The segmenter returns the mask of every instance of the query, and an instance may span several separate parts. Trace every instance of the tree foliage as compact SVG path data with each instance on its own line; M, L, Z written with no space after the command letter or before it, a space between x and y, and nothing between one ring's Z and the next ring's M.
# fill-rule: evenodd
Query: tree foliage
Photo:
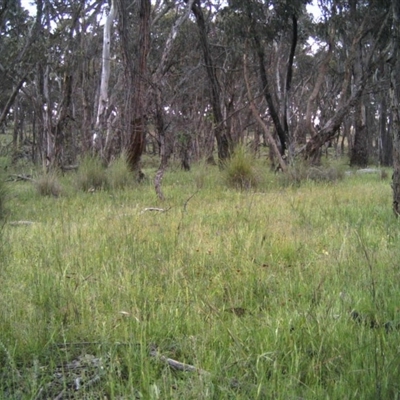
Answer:
M0 120L4 131L12 126L14 159L28 146L31 159L50 168L75 163L79 155L97 151L107 162L125 151L132 170L139 171L143 152L160 155L160 166L156 185L160 183L170 155L181 158L182 167L189 170L191 159L207 158L212 161L215 153L220 161L227 159L237 143L245 141L258 150L262 145L269 146L271 162L282 166L300 157L318 164L324 147L333 145L337 154L347 151L354 165L364 165L372 160L390 160L391 113L387 113L389 72L385 62L390 52L392 13L388 13L389 0L320 0L318 15L310 14L308 0L231 0L227 2L191 0L159 1L158 2L115 0L116 15L109 33L110 44L107 65L109 73L107 96L100 97L102 67L103 26L109 7L99 0L55 2L36 0L34 15L30 15L18 2L4 2L0 11L0 47L3 56L0 68ZM102 106L101 123L98 117L99 99ZM243 54L247 60L247 86Z

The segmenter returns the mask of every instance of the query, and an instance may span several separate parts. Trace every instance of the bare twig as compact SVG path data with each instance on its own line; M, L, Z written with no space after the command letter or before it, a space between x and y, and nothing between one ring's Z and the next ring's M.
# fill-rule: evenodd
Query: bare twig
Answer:
M183 207L183 211L186 212L186 209L188 202L199 192L197 191L191 195L185 202Z
M177 228L176 241L177 244L178 240L182 225L184 217L184 216L187 210L187 206L189 202L198 192L198 189L197 191L187 198L183 205L182 214L182 215Z

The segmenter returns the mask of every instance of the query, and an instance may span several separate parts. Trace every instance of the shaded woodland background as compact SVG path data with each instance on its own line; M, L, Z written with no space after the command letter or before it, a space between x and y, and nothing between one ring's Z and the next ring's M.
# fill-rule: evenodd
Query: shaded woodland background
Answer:
M39 0L32 2L35 12L29 12L16 0L3 0L0 10L0 77L0 121L2 133L12 134L12 141L4 141L1 151L11 153L13 162L23 157L48 168L68 169L76 165L79 156L89 153L100 155L106 163L125 151L132 170L141 175L140 158L144 152L161 158L156 180L160 183L171 154L180 161L183 169L189 170L192 162L204 158L213 163L224 162L238 143L245 143L257 154L264 146L268 151L273 169L278 166L283 170L297 157L318 164L324 151L330 146L335 156L349 154L351 166L365 167L370 163L379 163L384 166L392 165L393 140L398 124L394 120L393 83L397 85L394 70L396 41L394 40L396 1L322 0L318 2L319 15L310 15L307 0L231 1L164 1L160 0L64 1Z

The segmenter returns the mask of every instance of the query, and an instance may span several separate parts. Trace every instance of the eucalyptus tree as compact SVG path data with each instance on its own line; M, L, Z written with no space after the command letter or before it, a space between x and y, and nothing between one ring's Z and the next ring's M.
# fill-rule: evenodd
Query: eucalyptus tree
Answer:
M245 77L250 105L253 115L265 133L279 163L282 167L285 163L282 157L286 154L288 147L295 144L294 129L298 116L292 114L294 107L293 101L294 97L293 80L295 73L295 59L299 44L303 45L306 39L301 25L299 28L299 20L302 24L306 18L305 5L308 1L286 0L248 1L236 0L230 0L225 10L225 17L231 21L231 35L241 39L248 66L244 69L250 75ZM263 112L258 111L266 108L255 102L261 95L264 99L269 115L275 130L275 134L270 134L263 121ZM254 96L251 89L255 69L260 80ZM276 145L270 141L276 141Z
M114 0L111 0L111 6L105 20L103 30L102 66L101 80L98 101L98 106L96 122L95 124L96 136L98 135L98 143L100 143L100 149L103 153L103 140L104 132L107 131L104 143L104 149L106 153L110 144L111 130L109 118L111 113L112 107L109 100L109 83L111 71L111 55L112 27L116 11Z
M377 74L379 70L382 71L383 58L381 57L383 46L375 46L375 41L381 42L386 46L388 37L387 33L388 25L384 32L378 33L381 29L383 19L390 5L389 1L371 1L367 2L359 0L351 0L349 3L349 20L353 23L357 23L346 27L346 31L351 31L353 26L365 25L366 29L359 41L355 53L352 72L352 89L360 85L360 81L363 77L363 71L369 55L369 49L375 47L376 51L370 61L371 65L371 71L367 84L354 108L354 143L351 150L350 159L350 164L363 167L367 166L370 157L372 136L374 128L374 117L371 118L372 109L376 108L373 94L378 88L374 83L373 77Z
M87 117L88 104L93 102L93 93L85 97L86 102L81 99L81 92L86 92L85 67L89 64L95 64L94 59L88 60L89 56L93 55L92 49L96 47L96 32L98 25L98 17L103 2L97 1L52 2L48 0L35 0L36 12L35 18L29 17L32 25L26 36L26 42L20 41L27 49L22 59L30 61L24 68L28 73L26 82L21 90L23 96L21 118L25 113L29 114L29 135L33 142L32 147L36 159L41 159L49 168L73 163L82 139L81 130L82 114ZM93 36L89 47L84 46L85 41L89 41L89 36ZM92 81L87 85L92 87L98 85ZM98 70L95 65L91 70ZM92 123L86 119L87 125ZM89 107L94 108L92 103Z
M2 55L0 65L0 126L4 123L16 98L23 86L29 79L35 64L36 55L41 50L38 41L40 35L41 21L42 1L37 1L37 14L35 19L29 16L28 12L22 7L20 1L4 1L1 6L0 11L0 51Z
M400 3L396 0L392 0L392 18L393 16L392 31L391 52L389 61L391 68L390 92L391 102L391 107L393 122L393 165L394 169L392 186L393 190L393 209L396 216L400 216L400 39Z
M210 98L214 121L214 131L217 143L219 161L222 162L228 158L229 156L231 137L226 128L221 107L221 89L216 70L216 66L213 58L207 33L207 29L206 20L202 9L200 0L191 1L191 8L197 23L200 42L209 84L210 92ZM185 0L187 3L191 0Z
M148 72L148 56L150 48L150 36L151 4L151 0L139 0L137 8L131 1L123 0L116 0L116 4L118 11L118 31L121 43L122 58L125 72L125 89L128 95L125 110L125 126L128 131L127 156L128 163L131 169L138 174L138 179L142 178L143 174L140 168L140 161L145 145L145 141L147 110L149 73ZM137 24L133 25L136 19Z
M336 67L341 77L341 83L339 91L335 94L336 103L326 119L322 122L320 127L307 143L305 150L305 157L313 162L319 162L321 146L336 138L345 119L355 107L360 135L363 135L365 124L363 114L363 107L360 108L360 103L366 87L379 65L383 63L383 57L387 43L386 31L388 20L388 13L386 7L377 7L373 0L362 3L364 12L361 14L360 21L353 27L348 3L340 0L329 1L325 3L331 16L327 21L328 26L335 22L335 42L334 55L343 53L343 62ZM359 150L354 151L361 156L361 147L364 148L364 143L360 141ZM369 42L365 43L366 37L370 38Z
M165 100L164 100L166 81L166 74L170 67L173 55L172 52L175 40L182 25L188 18L195 0L188 0L187 9L175 20L165 43L159 64L153 75L153 81L155 109L155 123L158 133L158 138L160 149L160 165L155 176L155 189L158 196L161 200L164 200L164 196L162 192L161 185L163 177L172 149L171 143L167 143L166 128L164 114Z

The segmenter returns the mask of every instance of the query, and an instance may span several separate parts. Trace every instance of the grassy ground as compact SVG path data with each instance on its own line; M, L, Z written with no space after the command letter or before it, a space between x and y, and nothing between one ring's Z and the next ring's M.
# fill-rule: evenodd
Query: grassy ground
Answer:
M266 172L258 189L250 191L232 190L223 185L218 169L201 166L189 174L176 170L167 173L164 182L165 203L157 202L151 181L127 190L80 192L68 189L59 197L39 197L30 181L9 184L9 217L3 233L7 246L6 259L0 269L0 374L0 398L25 399L68 398L72 385L81 385L74 398L147 399L400 399L399 367L400 303L400 225L392 214L390 182L372 174L346 176L343 181L332 183L305 182L296 186L281 185L277 176ZM150 348L157 349L159 354L201 368L196 372L173 371L162 359L150 356ZM165 212L145 210L150 207L164 208ZM73 177L61 182L68 188Z

